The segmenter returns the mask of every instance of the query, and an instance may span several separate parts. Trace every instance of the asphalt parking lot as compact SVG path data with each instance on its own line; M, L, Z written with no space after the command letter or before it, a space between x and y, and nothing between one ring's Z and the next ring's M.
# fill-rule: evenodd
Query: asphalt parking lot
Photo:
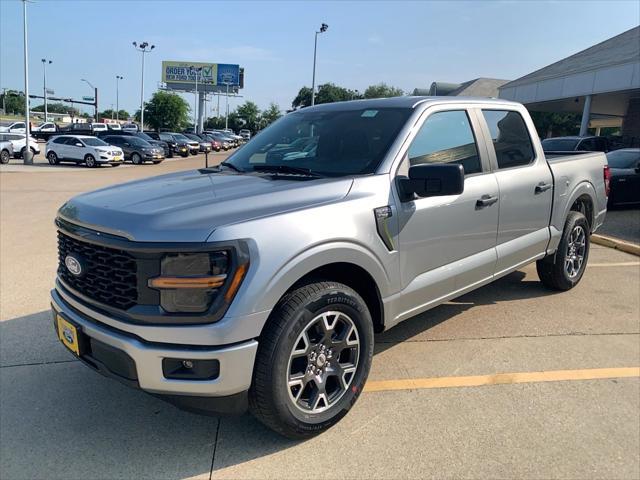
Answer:
M58 207L68 198L80 192L131 179L205 165L202 156L150 165L92 169L80 167L23 167L14 161L0 170L0 470L1 479L150 478L513 478L640 479L640 257L592 244L589 266L580 285L570 292L558 293L543 289L531 265L498 281L407 321L376 337L376 352L368 386L351 413L331 431L306 442L285 441L249 416L216 418L193 415L94 373L73 358L54 337L48 301L57 263L54 217ZM213 154L212 163L220 162L227 155Z

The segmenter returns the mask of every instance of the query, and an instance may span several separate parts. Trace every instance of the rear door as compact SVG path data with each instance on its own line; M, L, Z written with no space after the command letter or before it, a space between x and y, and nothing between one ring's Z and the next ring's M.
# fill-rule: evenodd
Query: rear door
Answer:
M65 143L65 149L66 153L65 158L77 161L84 159L85 148L81 141L76 137L68 137Z
M403 293L398 321L417 313L468 287L491 279L496 261L495 246L499 207L498 185L489 163L484 145L476 140L477 118L464 108L443 105L429 109L410 144L397 172L397 176L407 176L409 167L423 163L457 163L463 165L465 172L464 192L456 195L421 198L398 203L399 247Z
M549 226L553 195L553 180L551 172L541 148L535 147L529 133L534 130L533 124L518 111L502 108L500 109L481 109L479 117L484 121L483 129L500 194L500 206L497 239L497 260L495 274L499 275L512 268L529 262L544 255L550 238Z

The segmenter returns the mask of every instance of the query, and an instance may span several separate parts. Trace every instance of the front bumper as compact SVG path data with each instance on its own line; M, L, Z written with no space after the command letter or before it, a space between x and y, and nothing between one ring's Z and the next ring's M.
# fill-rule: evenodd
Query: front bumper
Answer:
M78 327L91 345L95 339L96 344L111 351L111 357L116 358L111 364L106 355L99 361L89 355L79 357L84 363L107 376L115 378L131 386L162 397L166 400L188 409L199 411L212 411L210 407L202 406L200 401L191 397L206 397L199 400L222 400L227 397L234 403L250 388L255 357L258 345L257 341L253 340L213 348L204 346L171 344L173 337L168 337L166 343L148 342L138 336L106 325L87 313L88 309L84 308L82 313L71 305L54 289L51 293L53 314L60 314ZM203 380L168 379L163 372L163 359L194 360L216 360L220 363L217 377L213 379ZM212 410L223 412L235 410L219 405ZM123 369L122 365L127 362L127 356L131 361L132 367ZM104 316L96 312L95 318ZM175 330L191 328L187 326Z

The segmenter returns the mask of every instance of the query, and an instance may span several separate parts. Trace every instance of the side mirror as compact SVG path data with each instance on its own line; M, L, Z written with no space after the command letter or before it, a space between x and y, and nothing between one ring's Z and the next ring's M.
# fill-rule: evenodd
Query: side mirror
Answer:
M76 145L75 146L79 147L83 147L83 144L79 142L78 142L74 144Z
M415 196L424 197L454 195L461 194L464 190L464 169L461 164L426 164L416 165L409 168L409 178L404 177L398 178L399 184L399 188L402 197L402 201L411 201Z

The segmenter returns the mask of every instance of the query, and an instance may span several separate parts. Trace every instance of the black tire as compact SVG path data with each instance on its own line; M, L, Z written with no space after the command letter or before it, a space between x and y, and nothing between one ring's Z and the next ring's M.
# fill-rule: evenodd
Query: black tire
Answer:
M122 165L121 163L111 163L111 166L115 168L116 167L118 167Z
M50 165L57 165L59 162L59 160L56 153L52 151L50 151L47 155L47 159Z
M566 220L562 236L557 250L554 254L537 261L536 265L538 274L541 281L546 287L556 290L565 291L574 287L580 282L587 265L590 247L590 227L586 218L581 212L571 211ZM577 232L581 232L583 241L576 241ZM581 261L578 261L581 256Z
M162 160L156 160L152 161L153 164L156 165L162 163Z
M250 411L265 425L284 436L293 439L302 439L316 435L329 428L343 418L359 397L368 376L372 360L374 341L372 319L366 304L357 292L345 285L330 280L301 286L285 295L273 311L260 339L249 397ZM301 370L307 383L300 380L299 391L289 385L291 370ZM314 381L314 368L321 372L325 381L318 383ZM320 316L324 313L333 319L329 330L323 326L329 322ZM303 353L294 353L294 349L300 349L300 342L306 345ZM315 411L311 411L310 405L313 401ZM350 346L349 341L359 343ZM330 350L325 350L324 346L331 346ZM335 390L330 392L330 384ZM352 371L344 372L344 368Z
M186 158L190 155L189 154L188 152L181 154L181 157Z
M138 165L142 164L143 162L142 158L140 154L134 152L131 156L131 160L133 164Z
M174 155L173 151L169 151L168 156L167 154L167 158L173 158L174 156Z
M92 168L96 168L98 165L93 155L88 154L88 155L85 156L84 161L87 167Z
M8 150L2 150L0 153L0 164L8 164L10 160L11 156Z

